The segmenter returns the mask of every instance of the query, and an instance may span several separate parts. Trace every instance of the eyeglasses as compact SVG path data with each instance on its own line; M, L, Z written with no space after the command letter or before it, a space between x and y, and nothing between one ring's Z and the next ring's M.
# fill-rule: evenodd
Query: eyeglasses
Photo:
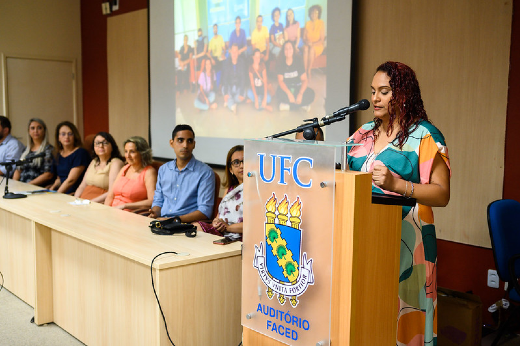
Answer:
M234 167L239 167L241 163L242 165L244 162L244 160L240 160L236 159L232 161L231 160L231 165Z
M110 144L108 141L102 141L100 142L94 142L94 146L96 147L107 146Z
M60 131L59 136L63 137L67 136L72 137L74 134L71 132L61 132Z

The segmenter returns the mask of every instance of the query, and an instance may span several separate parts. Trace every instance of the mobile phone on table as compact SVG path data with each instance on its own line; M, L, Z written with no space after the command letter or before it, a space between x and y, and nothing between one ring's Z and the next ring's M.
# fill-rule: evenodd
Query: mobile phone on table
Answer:
M238 240L239 239L234 239L226 237L219 239L218 239L212 242L215 244L220 245L226 245L234 242Z

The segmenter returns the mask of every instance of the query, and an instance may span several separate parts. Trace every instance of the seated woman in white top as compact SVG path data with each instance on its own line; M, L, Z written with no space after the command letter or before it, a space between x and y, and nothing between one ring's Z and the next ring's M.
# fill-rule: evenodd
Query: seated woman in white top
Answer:
M243 193L244 147L240 144L230 149L227 156L226 165L226 179L223 184L228 189L220 204L218 210L218 214L211 224L203 222L196 223L198 231L202 231L208 233L226 237L235 240L242 240L243 226Z

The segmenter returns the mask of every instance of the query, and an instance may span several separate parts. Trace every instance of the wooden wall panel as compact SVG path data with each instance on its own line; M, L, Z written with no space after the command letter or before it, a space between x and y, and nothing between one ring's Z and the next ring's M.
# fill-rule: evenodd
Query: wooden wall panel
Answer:
M109 130L119 144L130 136L139 135L148 140L149 124L148 66L148 24L147 9L108 18L107 23L108 84L109 98Z
M486 216L486 208L489 202L502 197L504 166L504 149L512 12L512 1L479 1L463 0L459 1L441 0L435 2L405 0L401 1L367 0L358 2L354 13L358 25L354 28L355 44L353 48L355 101L362 98L370 99L370 84L375 70L380 63L390 60L406 63L417 72L427 113L434 124L442 131L446 138L452 163L451 200L447 207L434 209L438 238L479 246L490 247ZM372 109L357 116L356 127L372 119Z

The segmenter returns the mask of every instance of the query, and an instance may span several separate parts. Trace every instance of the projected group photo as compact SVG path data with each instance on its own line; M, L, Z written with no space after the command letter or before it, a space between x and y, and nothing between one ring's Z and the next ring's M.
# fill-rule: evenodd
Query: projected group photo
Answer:
M175 29L175 77L176 123L192 124L197 136L229 138L230 128L236 129L235 138L250 138L263 137L296 127L306 119L325 116L327 57L326 23L327 13L327 0L225 0L221 1L207 0L199 0L192 2L174 1Z

